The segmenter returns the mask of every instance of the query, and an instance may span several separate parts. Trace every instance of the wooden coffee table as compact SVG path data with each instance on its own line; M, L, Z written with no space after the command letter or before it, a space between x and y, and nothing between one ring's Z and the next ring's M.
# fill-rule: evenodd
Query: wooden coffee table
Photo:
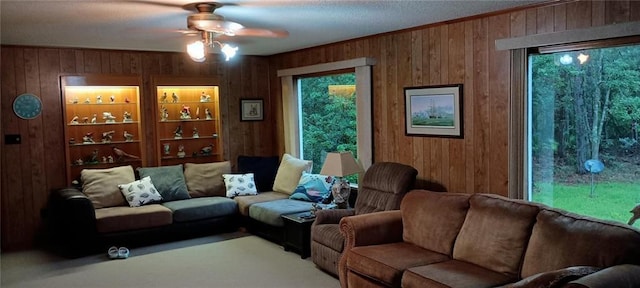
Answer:
M296 213L283 215L282 216L284 223L284 235L283 246L286 251L293 251L299 253L302 259L304 259L310 256L310 232L311 226L315 219L315 217L309 218L311 214L309 211Z

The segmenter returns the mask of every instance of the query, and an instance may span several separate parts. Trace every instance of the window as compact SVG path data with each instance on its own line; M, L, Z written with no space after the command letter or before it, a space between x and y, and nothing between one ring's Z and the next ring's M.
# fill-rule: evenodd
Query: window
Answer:
M318 174L323 165L327 152L340 151L349 151L357 156L356 90L355 72L312 77L301 77L297 79L298 94L300 106L300 134L301 158L314 161L313 172ZM348 180L352 183L357 183L357 177L352 177Z
M302 102L304 100L300 94L301 88L305 81L309 82L318 75L322 75L326 77L353 78L355 86L355 108L356 146L355 150L350 150L345 146L336 145L335 149L339 150L352 151L365 170L370 166L373 160L372 101L371 66L375 64L375 60L368 58L358 58L354 59L294 68L278 70L278 75L281 79L283 106L283 123L285 152L295 156L310 159L309 157L319 157L324 161L322 151L309 151L305 154L301 139L304 137ZM314 168L319 170L322 166L314 161ZM355 76L340 76L345 74L351 74ZM347 142L337 144L349 145ZM353 85L346 83L340 83L344 85ZM333 146L326 149L334 149ZM310 153L316 156L309 156Z
M631 215L629 211L640 202L640 147L639 143L640 115L640 44L564 51L545 54L530 54L528 59L528 128L527 143L528 199L581 214L627 223Z

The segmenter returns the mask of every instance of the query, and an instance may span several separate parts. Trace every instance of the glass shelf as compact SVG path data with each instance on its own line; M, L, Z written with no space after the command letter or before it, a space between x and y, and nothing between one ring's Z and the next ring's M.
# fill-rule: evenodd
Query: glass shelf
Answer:
M93 126L108 125L112 125L131 124L137 124L140 122L138 121L131 121L127 122L113 122L107 123L103 122L99 123L87 123L69 124L68 122L67 126Z
M81 146L100 145L119 144L136 143L140 143L140 140L134 140L132 141L118 141L104 142L86 143L80 143L70 144L68 145L72 147L77 146Z

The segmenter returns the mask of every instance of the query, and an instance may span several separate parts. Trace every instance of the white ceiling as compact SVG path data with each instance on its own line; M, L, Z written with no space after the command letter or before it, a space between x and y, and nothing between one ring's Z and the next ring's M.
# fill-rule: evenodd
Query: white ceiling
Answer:
M541 2L548 0L498 0L494 1L474 0L459 1L441 0L402 1L398 0L354 0L350 1L328 0L228 0L222 3L229 4L218 9L216 13L250 28L264 28L285 29L290 33L289 37L282 39L247 37L235 37L233 41L240 46L240 55L269 55L376 34L408 28ZM48 0L0 0L1 43L8 45L91 48L155 51L184 51L187 42L194 41L193 37L183 35L176 30L186 29L186 17L193 12L182 9L183 5L198 1L191 0L115 1L81 0L72 1Z

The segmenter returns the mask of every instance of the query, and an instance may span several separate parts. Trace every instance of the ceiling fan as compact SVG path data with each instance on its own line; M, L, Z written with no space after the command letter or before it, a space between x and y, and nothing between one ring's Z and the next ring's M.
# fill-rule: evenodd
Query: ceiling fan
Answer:
M196 31L203 31L210 32L217 36L223 35L228 36L245 36L260 37L283 38L288 36L289 34L286 30L274 29L248 28L239 23L227 20L222 16L215 13L216 9L225 5L217 2L201 2L184 5L182 9L193 11L194 9L198 12L187 17L187 26L189 30Z

